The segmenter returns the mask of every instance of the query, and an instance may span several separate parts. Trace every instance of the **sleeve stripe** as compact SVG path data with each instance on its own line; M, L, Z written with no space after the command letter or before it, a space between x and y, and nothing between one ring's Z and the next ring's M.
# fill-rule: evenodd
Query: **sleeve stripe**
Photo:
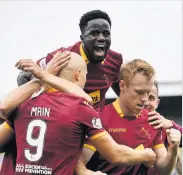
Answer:
M90 149L91 150L95 152L96 150L97 149L93 146L88 144L84 144L84 148Z
M153 148L153 149L157 149L165 147L164 144L156 144L158 145L154 145Z
M14 129L6 122L4 122L3 125L4 127L12 131L14 131Z
M137 150L144 150L145 149L143 145L144 144L140 144L139 146L134 149Z
M96 139L102 136L108 134L106 133L108 132L104 131L100 133L95 135L88 138L90 140Z

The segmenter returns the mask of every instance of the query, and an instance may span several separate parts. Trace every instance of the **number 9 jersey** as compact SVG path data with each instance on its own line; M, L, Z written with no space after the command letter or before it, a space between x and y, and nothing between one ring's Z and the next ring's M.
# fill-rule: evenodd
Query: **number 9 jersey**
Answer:
M76 96L56 91L57 92L47 92L42 94L35 98L29 99L20 106L17 111L12 122L14 125L16 139L17 149L17 156L15 174L43 174L66 175L70 175L74 173L74 169L82 149L86 135L90 139L95 139L102 136L106 133L101 124L101 122L97 112L82 99ZM11 126L10 120L8 123Z

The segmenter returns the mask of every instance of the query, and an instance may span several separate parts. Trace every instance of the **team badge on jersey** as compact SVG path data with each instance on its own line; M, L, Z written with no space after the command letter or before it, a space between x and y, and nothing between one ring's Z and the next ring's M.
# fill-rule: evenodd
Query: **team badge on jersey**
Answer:
M93 127L99 129L103 128L102 127L101 120L98 118L93 118L92 121Z

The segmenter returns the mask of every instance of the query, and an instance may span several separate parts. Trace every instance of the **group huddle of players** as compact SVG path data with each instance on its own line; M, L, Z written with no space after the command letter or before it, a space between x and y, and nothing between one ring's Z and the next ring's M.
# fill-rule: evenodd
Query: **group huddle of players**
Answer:
M135 59L123 65L122 55L110 49L111 41L111 20L107 13L99 10L94 10L84 14L81 18L79 25L81 30L80 41L69 47L65 48L60 48L34 63L32 60L26 59L21 60L16 63L16 67L22 70L18 77L18 83L19 87L15 89L3 99L1 100L0 109L3 122L0 126L0 140L1 152L5 152L5 154L0 174L5 175L43 174L64 175L100 175L104 174L115 175L156 175L154 174L166 175L170 174L176 165L181 138L182 128L174 122L166 119L156 111L159 102L158 95L158 87L155 78L155 71L153 67L144 60ZM111 104L105 106L105 94L111 86L119 97Z

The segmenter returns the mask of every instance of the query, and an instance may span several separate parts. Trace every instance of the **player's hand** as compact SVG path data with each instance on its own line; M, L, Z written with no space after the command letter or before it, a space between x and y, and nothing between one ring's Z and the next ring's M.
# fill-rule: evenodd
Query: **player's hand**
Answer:
M44 71L45 70L43 70L31 59L22 59L18 61L15 65L15 67L16 67L21 70L26 71L30 71L36 78L41 79L42 75L43 77Z
M152 149L148 148L147 148L144 150L146 155L147 160L143 163L147 168L148 166L148 168L153 166L156 159L156 155Z
M57 52L48 64L47 63L46 71L54 75L57 75L60 70L66 66L68 62L71 57L71 52L67 51L63 51L65 52Z
M148 121L149 119L149 124L151 125L156 129L163 128L168 129L172 127L173 125L171 121L165 118L157 112L155 111L151 111L153 112L149 112L149 116Z
M180 143L181 138L181 134L180 131L173 128L169 129L166 130L168 143L170 148L172 149L173 148L178 148Z

